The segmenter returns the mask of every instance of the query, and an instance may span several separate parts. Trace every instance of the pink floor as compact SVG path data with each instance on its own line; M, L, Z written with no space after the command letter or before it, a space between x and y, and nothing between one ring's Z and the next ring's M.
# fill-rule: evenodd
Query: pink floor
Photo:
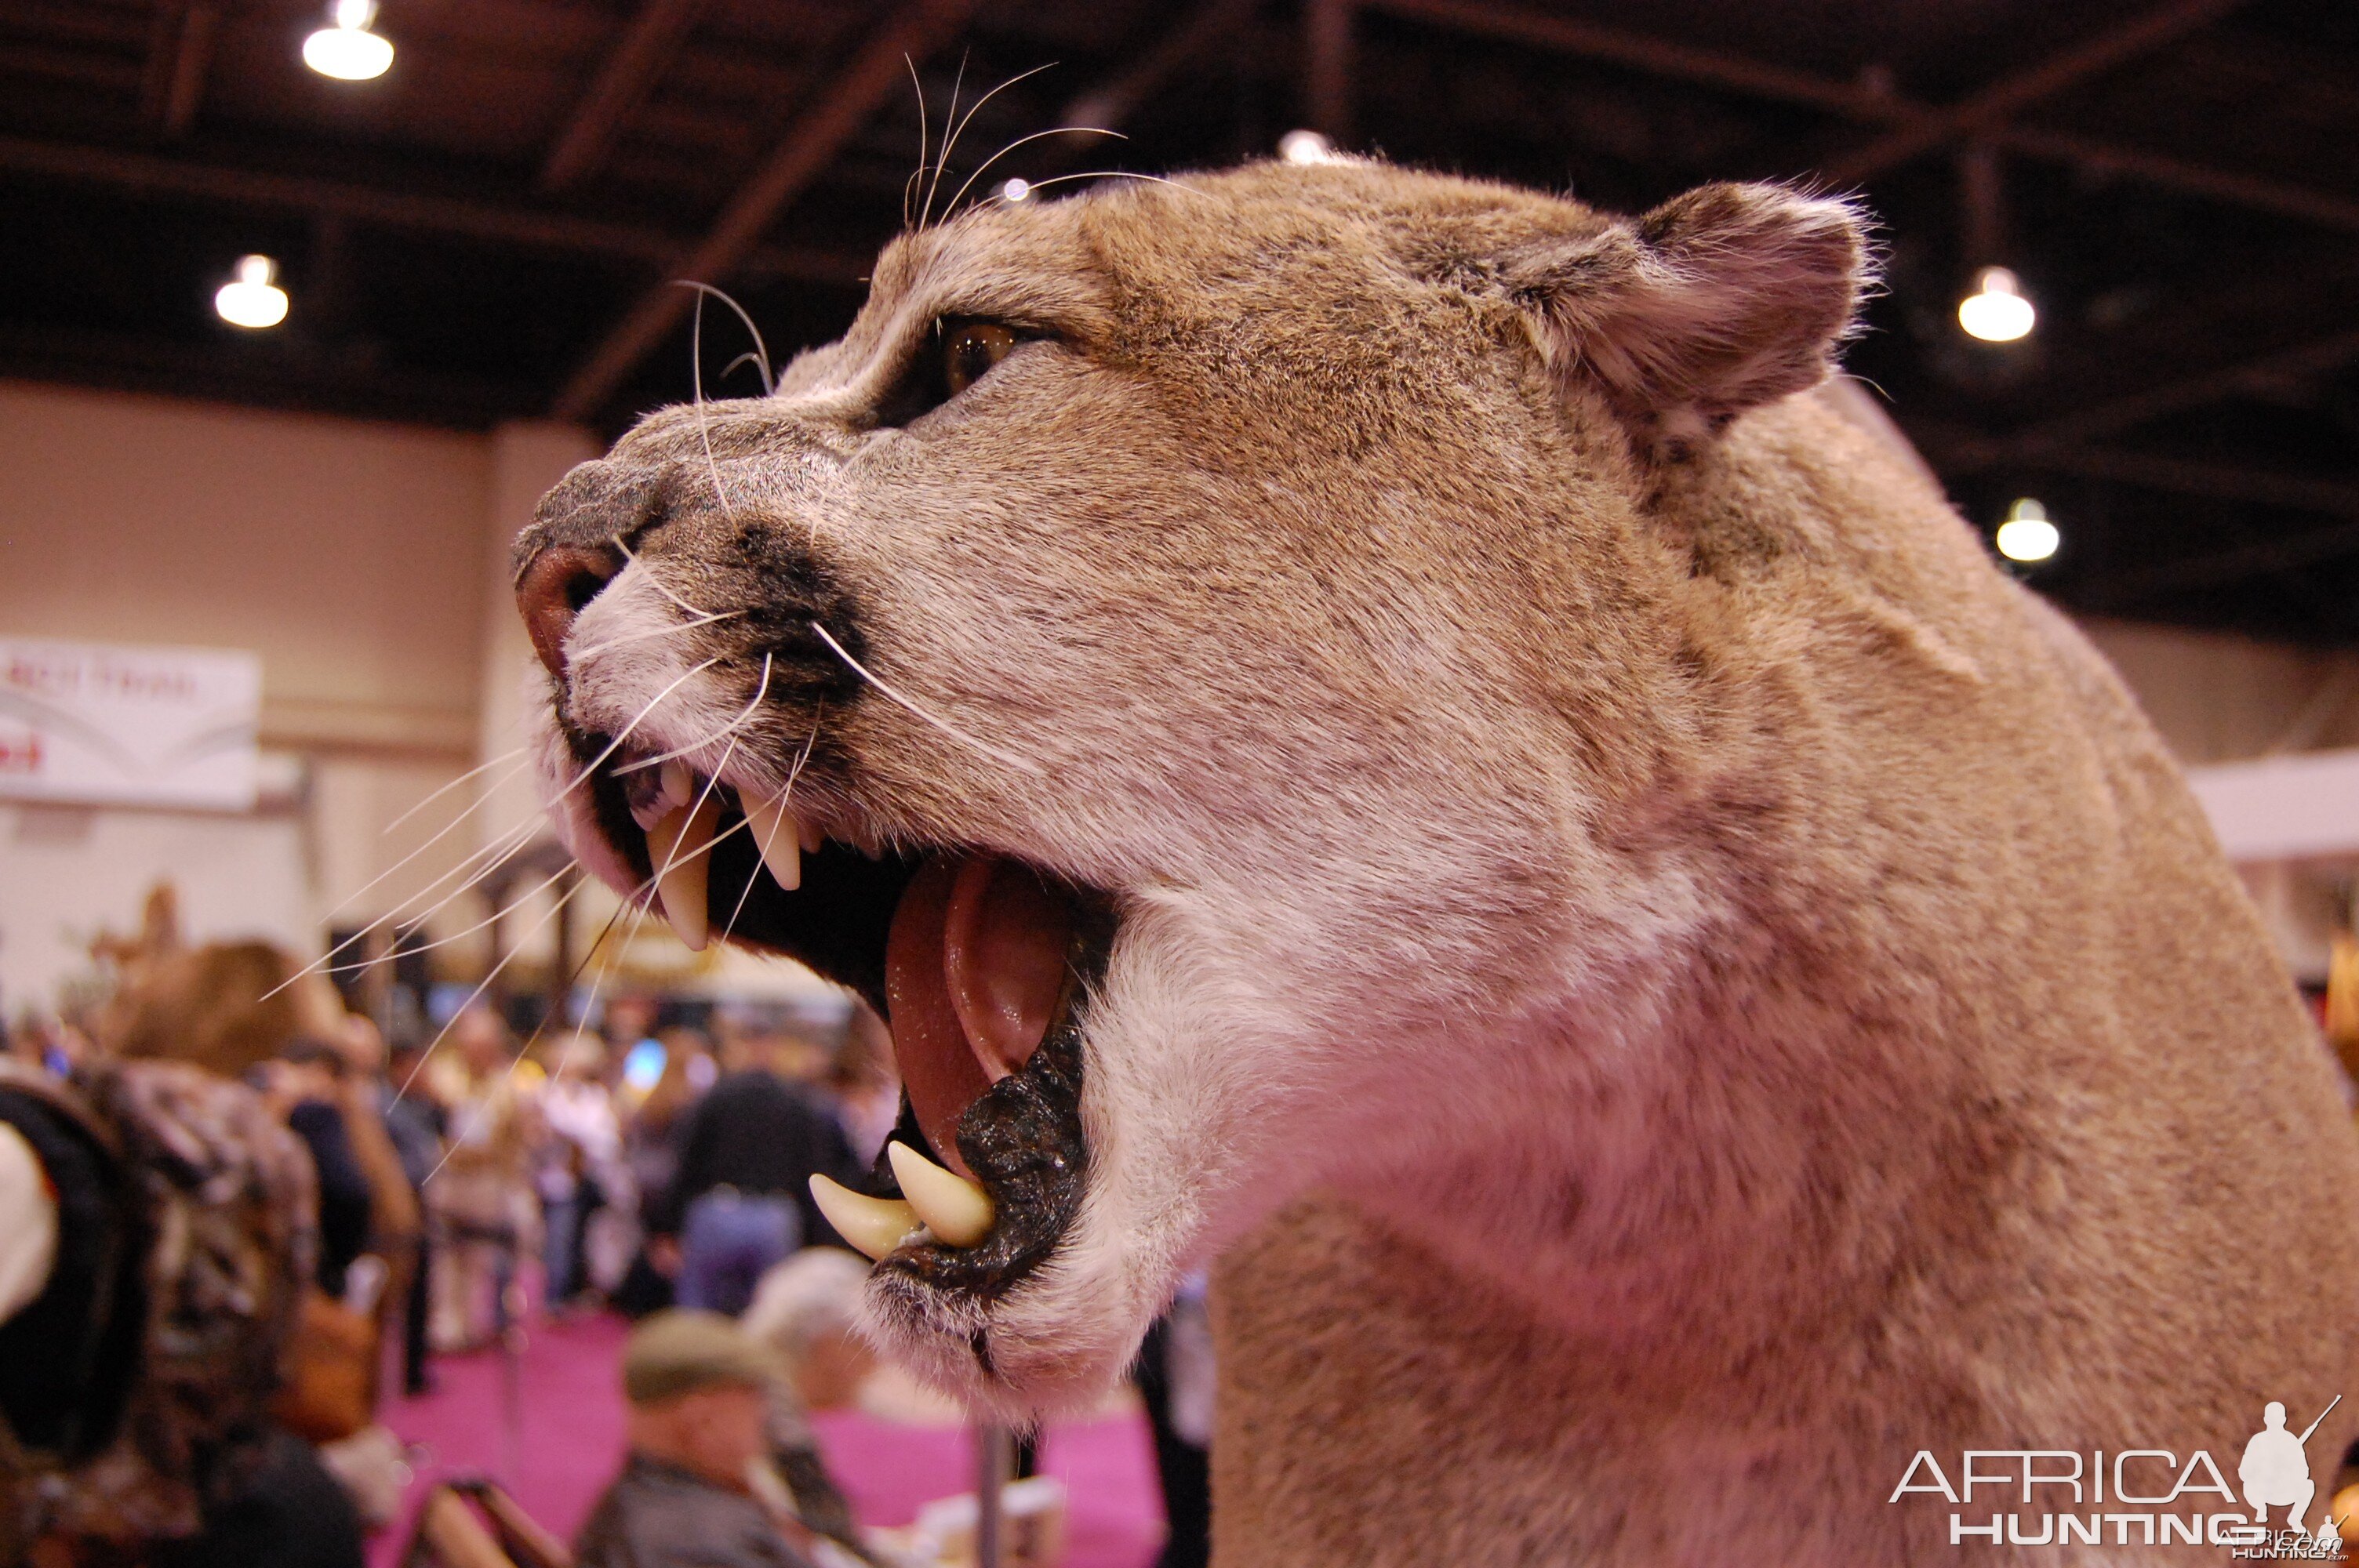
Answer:
M440 1476L473 1470L501 1479L535 1519L570 1540L620 1460L624 1415L616 1372L625 1325L600 1315L534 1329L517 1377L522 1441L512 1456L505 1435L502 1358L490 1353L438 1358L436 1391L419 1400L391 1400L382 1417L416 1452L411 1502ZM1049 1428L1042 1452L1042 1469L1065 1482L1070 1493L1068 1568L1147 1568L1163 1532L1150 1443L1143 1420L1128 1417ZM892 1425L858 1412L832 1412L816 1419L829 1465L864 1523L901 1525L927 1500L971 1489L972 1449L962 1429ZM391 1568L408 1537L408 1519L373 1543L372 1568Z

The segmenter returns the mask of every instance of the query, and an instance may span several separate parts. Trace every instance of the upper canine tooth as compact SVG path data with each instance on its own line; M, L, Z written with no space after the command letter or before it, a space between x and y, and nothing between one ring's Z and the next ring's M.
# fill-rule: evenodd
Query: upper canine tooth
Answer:
M765 803L748 798L745 805L745 813L763 862L782 890L792 892L799 887L801 877L800 826L790 807L782 800Z
M888 1158L908 1203L937 1239L954 1248L976 1246L990 1231L995 1215L993 1200L979 1184L940 1166L897 1140L887 1144Z
M694 776L685 761L676 758L666 761L660 767L658 776L661 786L660 798L671 805L683 807L687 806L695 799Z
M810 1179L810 1190L820 1210L844 1240L875 1261L881 1260L922 1227L911 1205L899 1200L874 1197L855 1193L823 1174L814 1173Z
M708 851L717 823L720 805L709 795L692 808L684 807L669 812L647 835L648 853L658 878L658 896L667 919L684 945L698 952L706 946L710 928L708 904L710 862Z

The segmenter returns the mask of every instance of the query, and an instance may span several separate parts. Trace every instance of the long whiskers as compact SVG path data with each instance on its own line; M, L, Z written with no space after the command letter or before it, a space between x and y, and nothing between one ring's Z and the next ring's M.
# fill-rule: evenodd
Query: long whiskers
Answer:
M613 771L617 777L693 753L731 736L752 719L766 697L773 669L773 655L766 653L764 656L763 674L755 694L739 714L712 734L656 756L636 761Z
M549 802L552 805L563 800L594 774L597 769L618 750L649 714L664 700L692 677L722 661L717 654L685 671L652 697L595 758L582 767ZM537 817L513 827L505 838L468 858L472 862L499 849L498 858L474 872L472 877L434 906L436 911L479 882L526 845L541 826ZM265 1000L310 974L379 928L402 916L398 908L371 922L266 993ZM422 846L368 885L374 886L428 847ZM466 869L468 862L429 883L428 892ZM436 838L440 838L465 820L465 813Z
M570 659L577 663L598 655L620 646L656 637L671 635L699 627L743 616L748 611L740 610L711 613L683 622L624 634L587 648L571 652Z
M944 222L948 222L959 212L961 203L977 180L991 168L1010 153L1029 143L1051 137L1071 135L1093 134L1122 140L1129 139L1122 133L1107 128L1090 126L1062 126L1018 136L975 168L944 207Z
M838 658L880 693L929 726L984 755L1011 767L1039 776L1046 771L1039 764L988 744L930 712L864 666L818 622L808 622Z
M381 836L389 836L393 831L436 800L470 781L495 768L526 755L527 748L519 745L471 769L430 793L395 817L381 829ZM528 764L528 761L502 777L501 784ZM498 783L487 787L496 789Z
M903 230L912 229L912 202L918 182L925 177L929 163L928 157L929 127L921 81L911 57L905 53L905 63L912 81L919 119L920 146L918 165L905 183L903 204Z
M946 159L958 110L958 97L968 59L962 54L945 116L945 136L941 152L937 156L920 210L917 227L921 232L929 223L933 197Z
M755 345L751 354L758 368L766 396L775 392L776 375L760 330L747 311L725 290L700 280L676 279L674 285L699 291L700 298L709 296L719 300L734 314L747 331ZM723 373L724 377L748 356L742 355Z
M520 910L531 900L563 878L574 867L570 863L484 919L459 931L405 949L405 953L415 954L448 946L492 925ZM329 967L321 972L328 974L360 972L373 966L375 960L364 960L356 964ZM574 889L562 895L569 900L572 895Z
M953 124L946 117L949 131L941 151L936 160L934 178L929 187L925 210L921 212L919 227L923 228L930 219L933 197L959 139L977 113L1000 93L1027 79L1053 68L1052 62L1036 67L1009 78L981 97ZM951 112L955 115L955 101Z
M815 743L819 729L818 716L815 712L813 727L774 803L777 807L783 808L790 802L794 787ZM748 901L752 888L759 878L749 876L737 902L723 928L723 940L728 940ZM758 854L766 866L777 834L785 827L786 820L782 811L772 823L771 836L758 846Z
M633 551L625 539L618 533L610 539L627 561L641 567L652 587L661 595L693 616L702 616L712 613L690 603L667 586L643 558Z

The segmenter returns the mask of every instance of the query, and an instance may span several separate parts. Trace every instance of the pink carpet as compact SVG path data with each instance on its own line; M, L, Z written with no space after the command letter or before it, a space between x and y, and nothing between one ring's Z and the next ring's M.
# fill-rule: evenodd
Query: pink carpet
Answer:
M616 1369L626 1326L616 1318L597 1316L535 1328L516 1378L523 1439L511 1457L504 1433L505 1379L501 1357L489 1353L436 1358L437 1390L424 1398L389 1400L382 1419L415 1450L410 1509L428 1485L444 1475L473 1470L500 1479L533 1518L570 1540L620 1461L624 1420ZM1064 1481L1070 1492L1068 1568L1148 1568L1163 1530L1149 1436L1143 1420L1133 1416L1050 1428L1043 1446L1042 1469ZM828 1464L865 1524L907 1524L925 1500L972 1489L972 1444L963 1430L892 1425L853 1411L820 1415L816 1421ZM408 1537L408 1516L372 1544L372 1568L392 1568Z

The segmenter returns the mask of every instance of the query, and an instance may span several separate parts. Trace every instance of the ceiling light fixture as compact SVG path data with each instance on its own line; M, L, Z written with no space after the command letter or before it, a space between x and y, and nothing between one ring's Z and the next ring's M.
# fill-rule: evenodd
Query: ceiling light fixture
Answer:
M2042 503L2036 499L2023 498L2013 502L2006 517L1995 531L1995 544L2002 556L2017 563L2031 564L2046 561L2054 556L2060 546L2060 532L2048 515Z
M220 287L213 297L216 313L226 322L245 330L262 330L277 326L287 317L289 302L288 294L276 284L277 265L269 256L250 254L238 260L232 280Z
M1984 267L1976 276L1976 291L1960 301L1956 311L1961 328L1970 336L1987 342L2011 342L2024 338L2033 330L2037 314L2032 303L2022 294L2017 275L2005 267Z
M301 49L305 63L315 71L337 80L355 81L373 80L385 74L393 61L394 47L388 40L368 29L377 9L375 0L332 0L329 12L332 25L309 35Z
M996 193L999 199L1007 202L1020 202L1028 200L1033 191L1030 183L1019 178L1006 179L999 188Z
M1297 165L1319 165L1343 162L1328 137L1318 132L1307 129L1296 129L1286 134L1279 141L1277 149L1282 161Z

